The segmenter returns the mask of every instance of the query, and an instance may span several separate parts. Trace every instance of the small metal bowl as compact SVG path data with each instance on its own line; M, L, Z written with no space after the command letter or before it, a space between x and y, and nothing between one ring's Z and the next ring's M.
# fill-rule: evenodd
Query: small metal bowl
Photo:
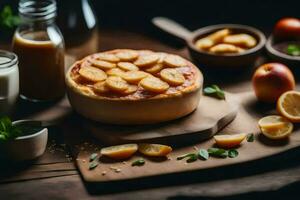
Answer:
M3 143L1 149L5 159L8 159L12 161L19 161L32 160L37 158L41 156L45 151L47 145L48 135L48 129L46 128L41 128L43 129L39 131L32 134L28 135L21 136ZM14 121L13 124L23 123L26 120L20 120L18 121Z
M266 50L269 57L274 61L276 61L288 65L286 66L296 67L300 67L300 56L292 56L284 53L274 48L274 45L285 41L280 41L276 40L274 36L272 34L268 39L266 43Z

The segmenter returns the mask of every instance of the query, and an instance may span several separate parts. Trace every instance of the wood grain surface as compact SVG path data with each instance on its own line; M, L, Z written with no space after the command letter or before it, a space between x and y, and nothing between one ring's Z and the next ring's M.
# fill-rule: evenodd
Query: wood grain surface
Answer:
M234 94L237 98L241 100L241 106L235 120L219 133L223 134L250 133L255 133L255 142L248 142L244 141L238 149L239 153L239 157L223 159L219 158L211 158L206 161L199 161L187 164L184 160L176 160L177 157L186 153L195 152L200 148L207 149L214 146L214 140L210 139L202 142L198 140L189 141L193 143L186 146L175 147L172 153L166 158L160 159L156 159L145 157L146 164L141 167L132 167L131 164L135 159L140 158L145 156L137 154L125 162L118 162L108 159L103 159L101 156L99 166L93 170L89 170L89 157L92 153L97 152L95 147L89 148L88 147L79 152L78 158L76 160L78 167L85 181L90 182L98 182L117 181L145 177L154 176L191 171L207 169L236 164L256 160L281 153L283 152L300 146L300 133L297 128L289 139L280 141L272 141L266 138L261 134L257 124L258 119L268 113L274 113L273 107L257 103L256 98L252 92ZM116 168L121 170L118 174L113 170ZM182 144L182 139L176 142ZM106 171L105 175L101 174Z
M236 116L239 106L239 100L233 95L226 93L226 100L220 100L212 97L204 96L201 97L199 104L196 110L189 115L179 119L164 123L158 124L134 126L122 126L102 124L90 121L86 121L84 128L90 132L95 137L99 139L106 144L116 144L140 142L153 142L157 143L161 142L174 143L179 140L203 140L211 137L221 129L231 122ZM161 112L168 112L167 109Z
M200 170L193 172L180 173L175 175L165 176L159 176L153 179L146 179L123 183L113 183L108 186L101 185L94 189L87 184L75 170L73 171L78 175L67 175L66 171L64 176L48 178L52 176L42 178L23 181L18 180L3 184L0 184L0 199L7 199L99 199L99 198L108 200L119 199L129 200L134 199L211 199L217 200L226 199L284 199L293 195L298 196L300 183L300 168L299 151L292 150L285 153L254 161L205 170ZM174 47L159 38L155 38L151 33L145 33L133 32L125 30L107 30L101 29L100 36L99 49L103 51L118 48L126 48L143 49L146 47L155 51L164 51L177 54L189 59L187 49ZM205 85L213 84L217 84L227 91L240 93L251 90L251 77L254 69L261 64L268 61L266 57L262 56L251 70L239 74L233 73L228 79L222 74L216 78L210 74L205 74ZM57 142L65 143L67 141L76 145L79 136L75 133L83 131L68 126L76 127L80 122L71 119L71 123L63 125L63 129L71 130L71 132L50 130L50 136ZM249 112L258 117L273 112L272 107L257 104L254 99L250 107L242 112ZM58 161L61 162L69 163L64 154L51 153L47 153L40 158L40 162L51 163ZM243 119L239 117L240 112L236 119L225 129L220 132L224 133L230 133ZM22 114L34 113L42 108L27 105L27 109L22 110ZM18 175L17 171L13 169L9 176L12 178ZM0 47L3 49L8 49L9 45L4 46L1 42ZM250 108L253 108L259 112L251 112ZM90 138L85 138L81 141L90 141ZM240 126L241 131L248 129ZM295 134L293 134L291 139L294 139ZM30 165L26 167L28 169L33 165ZM51 170L56 170L55 166ZM199 161L199 165L203 163Z
M55 136L61 134L61 125L63 122L72 112L70 105L66 97L65 97L55 102L33 103L19 99L16 110L17 112L13 115L14 120L23 119L30 119L50 121L57 126L53 127L49 127L49 136L45 153L38 159L26 162L19 162L13 163L8 160L0 160L1 164L0 169L0 183L6 183L10 182L34 180L45 178L65 176L77 174L77 170L72 161L72 159L66 145L62 142L55 141ZM66 55L65 60L65 68L67 68L75 61L74 57Z

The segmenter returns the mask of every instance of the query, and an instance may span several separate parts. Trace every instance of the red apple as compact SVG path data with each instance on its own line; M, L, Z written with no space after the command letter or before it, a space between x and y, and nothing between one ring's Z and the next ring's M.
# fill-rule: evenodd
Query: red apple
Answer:
M259 100L264 102L275 103L282 93L287 92L285 91L293 90L295 87L295 81L294 77L292 73L287 66L284 65L280 63L268 63L259 67L255 72L252 78L252 82L255 93L258 99Z
M296 39L300 38L300 20L297 18L283 18L277 22L274 29L274 33L275 37L285 39Z

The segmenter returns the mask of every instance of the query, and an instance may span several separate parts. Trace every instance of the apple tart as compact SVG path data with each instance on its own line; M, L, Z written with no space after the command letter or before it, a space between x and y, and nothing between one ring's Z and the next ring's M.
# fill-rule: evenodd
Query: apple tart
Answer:
M88 56L73 64L68 71L66 75L66 82L69 100L74 109L80 114L89 119L105 123L120 124L143 124L156 123L176 119L184 116L190 113L196 109L201 95L201 90L203 82L203 76L197 67L187 60L179 56L166 53L141 50L118 49L110 51L98 53Z

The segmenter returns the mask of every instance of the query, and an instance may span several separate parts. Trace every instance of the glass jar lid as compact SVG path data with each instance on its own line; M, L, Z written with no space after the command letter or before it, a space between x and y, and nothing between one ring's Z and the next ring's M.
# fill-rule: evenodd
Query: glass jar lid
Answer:
M11 52L3 50L0 50L0 70L5 68L9 68L17 64L18 63L18 59L17 55Z
M28 20L47 20L52 19L56 17L56 9L57 11L56 1L54 0L20 0L18 7L20 17L23 19Z

